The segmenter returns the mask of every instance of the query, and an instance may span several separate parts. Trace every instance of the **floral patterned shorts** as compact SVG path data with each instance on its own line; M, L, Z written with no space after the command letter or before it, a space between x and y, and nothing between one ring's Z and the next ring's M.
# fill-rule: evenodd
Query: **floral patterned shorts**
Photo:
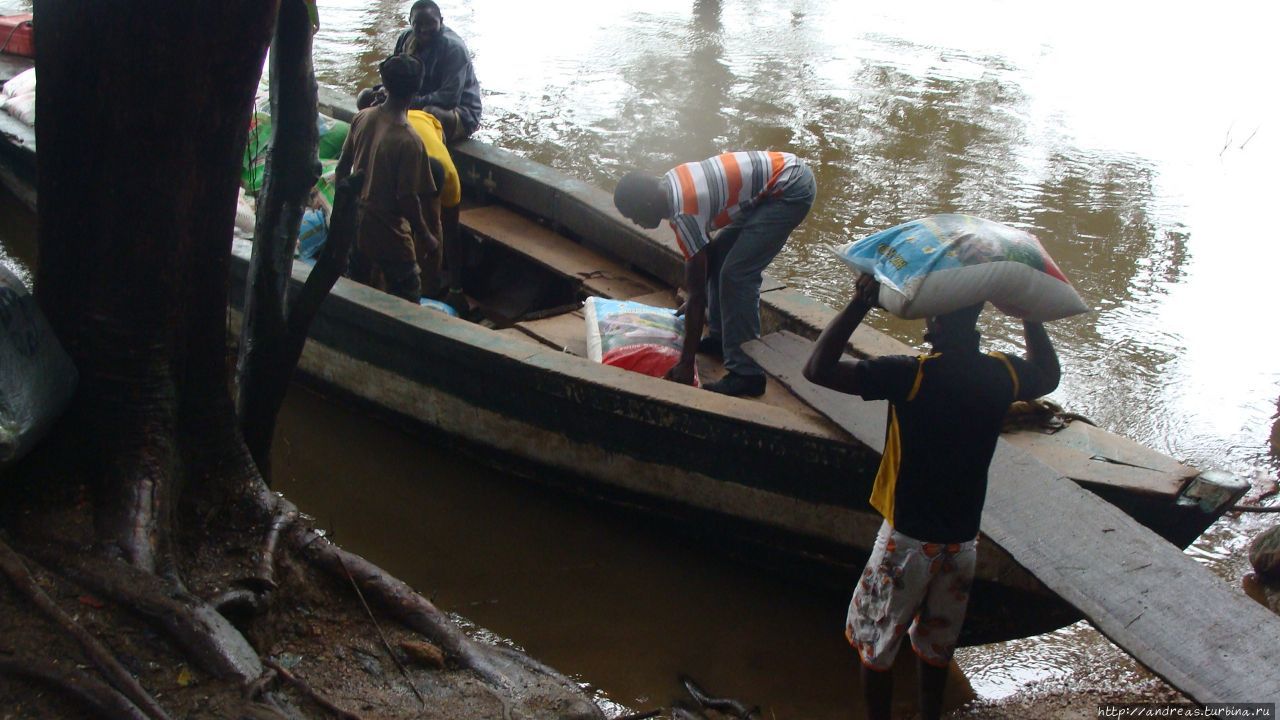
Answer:
M946 667L951 660L964 619L975 568L977 539L957 544L925 543L898 532L886 521L882 525L870 558L854 592L847 615L845 635L852 647L857 650L864 665L875 670L886 670L891 667L904 634L909 634L913 648L920 658L936 666Z

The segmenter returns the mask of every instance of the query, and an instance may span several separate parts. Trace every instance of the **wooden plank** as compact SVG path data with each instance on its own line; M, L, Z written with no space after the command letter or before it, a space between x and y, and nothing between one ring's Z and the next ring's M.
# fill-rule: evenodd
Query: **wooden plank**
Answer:
M531 220L504 208L495 205L464 210L461 214L461 223L481 238L498 243L548 268L582 283L584 290L593 295L618 299L627 299L653 293L659 289L657 284L629 270L622 265L574 242Z
M587 354L586 331L586 322L582 309L537 320L516 323L515 328L526 335L550 347L585 358Z
M1021 449L1001 439L991 465L987 499L981 526L983 534L1091 621L1105 635L1149 669L1198 702L1280 702L1280 619L1145 527ZM792 334L778 333L749 344L748 353L829 418L859 436L867 430L856 398L814 387L799 374L813 344Z
M853 435L856 440L879 453L883 451L888 405L887 401L868 401L809 383L801 373L811 343L791 333L781 332L768 335L743 347L761 366L779 382L785 385L798 397Z
M514 327L507 327L509 328L494 329L494 332L502 336L521 340L521 341L533 343L538 341Z
M674 290L668 289L664 289L647 295L643 295L631 298L629 300L651 306L672 309L679 307L679 302Z
M1198 475L1197 471L1141 446L1136 446L1140 453L1118 441L1118 437L1076 421L1070 426L1051 435L1034 432L1022 432L1006 435L1005 439L1076 482L1108 486L1145 494L1176 496L1189 481Z

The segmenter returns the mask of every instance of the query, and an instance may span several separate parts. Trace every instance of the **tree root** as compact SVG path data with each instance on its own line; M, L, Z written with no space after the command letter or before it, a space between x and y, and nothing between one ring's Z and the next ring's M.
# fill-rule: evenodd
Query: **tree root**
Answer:
M389 656L399 670L406 683L424 708L428 705L410 677L404 665L389 643L358 585L340 556L338 561L343 562L343 568L367 615L373 624L381 642Z
M0 539L0 568L24 596L77 640L86 655L103 674L112 686L148 717L154 720L169 720L169 715L120 663L108 648L54 603L35 581L20 555Z
M279 677L292 685L314 702L342 720L362 720L361 716L346 710L337 705L286 669L268 657L264 662L266 666L276 673Z
M679 679L695 702L703 709L710 709L743 720L753 720L759 716L759 708L750 706L736 699L713 697L703 689L691 678L685 675L680 675Z
M342 549L314 530L296 525L290 539L300 556L325 571L340 579L350 578L363 594L401 623L431 640L462 666L472 670L499 686L510 687L513 683L508 673L473 641L446 615L402 581L361 557Z
M236 587L206 600L217 612L230 620L234 623L236 618L258 615L266 608L265 596L258 592L242 587Z
M28 658L12 658L0 657L0 673L24 677L44 683L64 691L94 710L101 717L117 718L121 720L151 720L136 705L123 695L105 683L75 669L63 669L45 661Z
M184 590L171 586L156 576L116 560L92 558L68 552L55 558L61 569L72 579L97 593L157 622L189 655L195 664L215 677L248 683L260 676L263 670L260 658L242 634L211 606Z
M276 588L275 576L276 554L282 533L296 523L300 515L298 510L294 504L282 497L275 496L275 510L253 578L253 586L247 586L262 593Z

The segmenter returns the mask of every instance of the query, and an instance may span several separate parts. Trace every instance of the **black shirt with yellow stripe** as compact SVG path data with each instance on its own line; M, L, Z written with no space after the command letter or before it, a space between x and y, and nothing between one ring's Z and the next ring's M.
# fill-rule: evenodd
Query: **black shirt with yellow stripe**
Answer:
M1021 358L994 352L985 354L973 349L941 351L921 356L884 356L858 362L859 383L865 400L890 400L884 452L870 502L898 531L921 541L943 543L965 542L977 537L987 485L987 473L1006 411L1013 400L1024 399L1023 388L1037 386L1037 368Z

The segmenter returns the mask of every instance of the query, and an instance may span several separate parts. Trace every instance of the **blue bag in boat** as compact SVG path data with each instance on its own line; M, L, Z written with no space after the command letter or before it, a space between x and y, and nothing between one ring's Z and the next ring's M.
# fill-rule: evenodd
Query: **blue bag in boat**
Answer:
M458 317L457 311L450 305L441 301L424 297L419 300L420 306L444 313L453 317Z
M310 262L314 262L327 240L328 228L327 222L324 212L316 207L305 210L300 224L297 247L295 257Z

